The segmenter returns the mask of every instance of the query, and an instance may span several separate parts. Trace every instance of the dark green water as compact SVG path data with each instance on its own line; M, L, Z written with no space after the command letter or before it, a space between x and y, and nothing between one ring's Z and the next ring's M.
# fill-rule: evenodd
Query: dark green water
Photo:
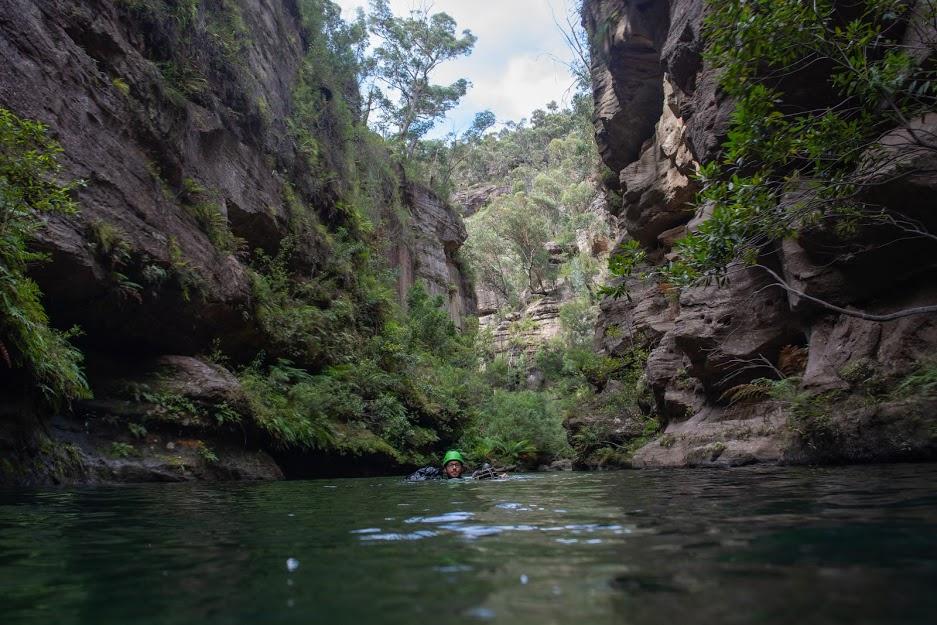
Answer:
M398 479L335 480L245 485L154 485L110 488L0 492L0 624L197 624L261 623L354 625L492 622L518 625L564 623L710 624L937 623L937 465L856 468L586 473L523 477L504 482L444 482L407 484Z

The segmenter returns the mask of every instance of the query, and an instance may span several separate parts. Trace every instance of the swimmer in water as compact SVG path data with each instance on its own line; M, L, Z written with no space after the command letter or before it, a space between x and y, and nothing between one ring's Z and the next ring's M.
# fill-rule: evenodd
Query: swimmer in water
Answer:
M435 467L425 467L418 470L408 477L408 481L420 481L440 479L463 479L465 470L465 462L461 453L456 450L448 450L445 455L442 462L442 471ZM499 471L486 464L483 468L471 474L473 479L497 479L507 477L507 474Z

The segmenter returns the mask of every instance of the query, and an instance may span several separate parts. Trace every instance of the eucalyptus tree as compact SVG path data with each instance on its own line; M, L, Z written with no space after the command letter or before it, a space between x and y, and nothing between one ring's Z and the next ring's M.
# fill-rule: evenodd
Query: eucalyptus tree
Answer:
M383 113L382 122L395 139L406 145L406 155L411 156L418 141L466 94L470 83L462 77L449 85L433 84L432 79L433 72L445 62L471 53L477 38L467 29L458 34L455 20L446 13L431 13L427 7L410 11L409 17L398 17L393 14L387 0L370 0L369 30L381 40L373 52L375 79L387 88L388 94L380 94L379 105Z

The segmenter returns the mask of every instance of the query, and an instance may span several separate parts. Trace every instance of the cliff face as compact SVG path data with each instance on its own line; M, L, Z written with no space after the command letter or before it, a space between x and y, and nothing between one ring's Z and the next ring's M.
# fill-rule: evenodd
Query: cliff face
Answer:
M390 263L398 270L398 296L402 304L406 302L407 293L418 279L425 285L430 295L442 297L456 326L462 328L466 317L474 314L476 307L474 288L468 279L458 256L458 251L467 238L466 228L460 216L451 205L426 188L410 184L405 187L405 201L413 216L410 232L400 240L388 241Z
M133 8L135 3L3 0L3 60L6 69L0 83L0 103L19 115L44 121L63 148L64 175L86 181L79 193L80 218L50 222L42 244L52 253L52 262L42 266L37 278L46 295L51 316L59 325L80 324L92 340L152 351L193 349L193 342L217 334L242 336L251 330L238 309L250 305L249 280L237 256L218 250L186 204L196 204L195 184L207 191L234 235L251 245L275 249L288 223L282 189L300 160L287 141L285 120L290 112L291 82L303 54L299 24L288 3L246 3L242 16L255 44L244 50L244 72L232 64L205 68L188 88L199 91L197 100L184 97L160 71L161 63L170 65L169 48L180 45L178 32L162 30ZM126 298L112 272L108 243L123 247L133 260L122 273L130 280L148 287L137 297ZM161 282L148 285L142 275L148 266L173 274ZM182 291L190 283L198 285L198 298Z
M248 263L256 248L275 256L285 236L293 237L295 270L314 277L328 254L320 232L345 226L345 148L328 136L334 86L303 84L316 93L321 103L318 143L303 145L292 125L303 59L317 35L306 27L296 0L250 0L173 3L156 0L48 0L0 0L0 105L20 116L44 122L62 147L63 177L85 181L77 193L78 216L50 218L39 242L52 261L35 266L34 277L43 292L51 321L58 327L81 326L80 348L88 355L91 387L106 388L114 376L134 377L120 362L155 369L163 356L190 357L218 346L245 361L267 347L267 339L258 321ZM398 241L389 258L399 269L401 303L415 280L424 280L432 293L443 294L457 323L474 310L472 291L456 257L466 233L458 213L417 185L402 182L403 228L415 234ZM296 217L299 205L310 211L319 231Z
M665 428L663 436L638 451L633 460L637 466L735 464L755 462L870 461L933 458L937 452L933 397L897 397L873 391L876 387L898 385L930 358L937 347L937 317L926 315L879 323L839 314L777 287L770 275L759 269L738 267L726 285L677 290L669 285L629 279L630 298L603 301L596 338L599 348L613 356L637 345L651 350L645 373ZM716 157L726 132L732 105L716 88L717 73L703 61L700 31L705 12L704 0L641 2L634 0L586 0L583 18L592 40L596 139L605 163L618 173L622 205L612 208L624 226L618 242L639 241L652 265L668 262L674 241L708 217L691 203L697 188L692 176L698 166ZM883 313L936 302L934 242L919 238L899 245L889 244L878 231L861 231L847 243L855 253L831 255L831 241L817 232L782 242L781 251L761 260L796 289L841 307ZM924 162L934 151L910 151L885 137L897 160L924 172L905 178L905 183L876 186L876 200L894 211L915 215L920 200L937 192L937 181ZM780 375L800 381L788 399L770 399L761 394L740 401L738 391L755 379ZM824 79L803 75L800 98L810 103L810 86ZM927 116L916 124L931 126Z

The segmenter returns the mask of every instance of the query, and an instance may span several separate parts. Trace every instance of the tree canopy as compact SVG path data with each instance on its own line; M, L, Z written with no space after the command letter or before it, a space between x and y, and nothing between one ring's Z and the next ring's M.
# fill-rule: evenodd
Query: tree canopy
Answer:
M466 94L470 84L466 79L459 79L448 85L433 84L431 75L443 62L470 54L477 39L468 29L458 34L455 20L446 13L430 13L428 8L412 10L407 18L393 15L387 0L371 0L370 31L381 40L374 52L374 78L389 90L389 94L373 91L382 113L380 125L406 146L408 156L413 153L416 143Z

